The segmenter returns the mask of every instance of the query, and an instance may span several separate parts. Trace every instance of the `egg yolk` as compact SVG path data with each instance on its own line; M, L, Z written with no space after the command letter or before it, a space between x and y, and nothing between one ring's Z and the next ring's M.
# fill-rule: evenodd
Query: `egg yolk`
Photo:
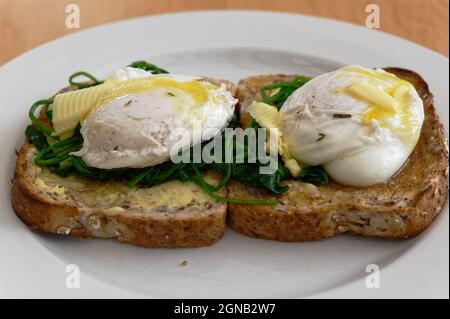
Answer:
M389 73L380 71L356 68L351 68L341 72L342 74L348 72L360 74L362 79L341 90L345 93L370 105L363 115L363 120L364 124L369 124L375 119L381 127L385 127L397 132L401 135L417 135L417 139L413 139L410 143L414 143L418 138L417 132L420 131L420 123L410 120L414 117L411 111L411 92L415 90L412 84ZM398 119L398 125L393 126L389 120L394 118Z
M168 98L175 98L179 100L178 107L191 112L205 103L211 98L214 105L216 104L215 97L211 95L209 91L219 89L214 85L204 81L199 81L179 82L169 78L161 77L147 77L145 78L132 79L125 81L117 81L112 79L108 79L101 85L57 95L52 106L53 116L52 122L55 130L55 133L64 138L71 136L75 127L87 117L93 110L114 100L122 96L147 92L166 90Z

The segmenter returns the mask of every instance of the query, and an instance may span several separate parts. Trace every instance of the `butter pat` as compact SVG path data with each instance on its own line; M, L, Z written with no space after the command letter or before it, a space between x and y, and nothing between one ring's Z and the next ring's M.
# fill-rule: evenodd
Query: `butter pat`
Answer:
M273 106L260 102L255 102L249 106L247 111L256 121L260 126L267 129L272 128L280 128L281 123L279 114L277 108Z
M263 103L259 102L255 102L249 106L248 111L250 114L260 126L268 130L271 135L272 133L272 138L270 138L270 134L268 140L272 141L275 133L278 140L278 152L281 156L285 164L285 166L290 172L292 176L297 177L299 176L301 171L301 167L296 160L291 157L287 144L283 140L281 119L277 108L273 106ZM272 149L272 145L268 145L268 152Z
M96 86L67 93L59 94L55 97L52 107L53 113L52 122L56 134L62 137L70 137L72 134L75 128L90 112L96 105L109 88L108 84L104 83Z
M397 103L395 99L387 93L381 88L371 84L364 82L357 82L348 88L350 94L359 98L370 104L380 107L387 111L393 112L397 112Z
M300 175L301 169L300 165L299 165L295 159L290 159L285 162L285 166L290 172L292 176L297 177Z
M89 114L95 109L106 105L112 101L124 96L135 94L139 96L144 92L163 92L164 94L171 93L176 96L179 112L190 110L193 117L199 107L208 102L210 95L210 91L218 90L219 88L209 83L195 80L184 82L183 81L190 78L186 76L166 75L156 76L137 77L119 81L112 78L106 79L102 84L87 88L65 93L59 94L55 97L54 102L51 107L53 111L52 123L56 134L62 138L66 138L71 136L76 126L88 117ZM220 100L219 94L215 100ZM178 81L179 76L182 81Z

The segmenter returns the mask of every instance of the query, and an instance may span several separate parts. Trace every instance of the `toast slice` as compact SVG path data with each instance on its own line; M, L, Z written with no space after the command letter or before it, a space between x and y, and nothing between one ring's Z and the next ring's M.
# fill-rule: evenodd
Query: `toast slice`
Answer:
M251 188L235 181L229 183L228 188L229 196L244 199L274 199L279 203L275 206L257 206L228 204L228 216L231 227L241 233L249 236L282 241L299 241L318 240L344 233L366 236L374 236L390 238L407 238L417 235L429 226L442 208L446 200L448 192L448 147L443 126L440 122L434 106L433 97L425 81L415 72L397 68L385 69L412 83L416 88L424 103L425 113L425 120L419 141L403 170L386 184L363 188L345 186L332 182L327 185L318 186L296 180L288 180L283 183L289 186L289 191L281 195L273 195L264 190ZM292 80L292 76L280 75L263 75L246 78L240 81L237 94L240 104L241 121L244 126L252 119L245 110L255 100L260 101L259 88L264 85L276 82Z
M222 237L226 222L226 203L215 201L194 183L188 182L171 181L157 186L129 188L126 181L114 181L104 182L85 179L75 176L63 178L33 163L38 150L26 139L18 154L12 182L12 204L16 213L31 229L53 233L89 238L112 238L124 243L147 247L195 247L211 245ZM224 83L234 96L236 89L231 82L209 80L217 84ZM206 177L212 183L221 177L211 171ZM59 91L64 92L74 89L69 87ZM220 195L226 195L225 188Z

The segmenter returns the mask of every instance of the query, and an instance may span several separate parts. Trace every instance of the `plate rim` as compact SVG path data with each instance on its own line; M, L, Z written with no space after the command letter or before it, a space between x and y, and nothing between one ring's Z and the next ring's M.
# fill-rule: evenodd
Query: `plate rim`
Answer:
M85 32L88 32L93 29L108 27L126 22L142 20L150 18L179 15L221 13L246 13L255 14L281 15L303 17L345 25L362 29L367 29L363 26L352 22L340 20L336 20L328 17L318 16L299 13L271 10L234 9L218 10L192 10L152 14L135 17L116 20L87 27L73 33L63 35L34 47L27 51L23 52L2 64L0 67L0 72L3 67L26 55L30 54L35 50L40 49L60 40L66 38ZM436 58L440 58L449 62L449 57L446 56L428 47L397 35L380 30L373 30L385 36L400 40L400 41L408 43L427 51L428 53L436 55Z

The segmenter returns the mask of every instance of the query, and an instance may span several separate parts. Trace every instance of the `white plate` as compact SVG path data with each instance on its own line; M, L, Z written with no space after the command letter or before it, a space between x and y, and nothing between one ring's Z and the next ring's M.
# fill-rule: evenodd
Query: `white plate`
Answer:
M212 11L174 14L140 18L97 27L56 40L23 55L0 68L1 138L0 287L0 297L293 297L449 297L449 235L448 206L426 232L412 240L398 241L341 236L320 242L300 243L283 243L249 238L227 229L223 239L211 247L192 249L147 249L119 244L109 240L88 240L32 233L15 215L10 205L10 178L15 160L14 149L22 143L29 105L37 99L49 96L66 84L68 75L77 70L87 70L100 77L137 59L146 59L173 72L209 76L234 80L250 75L265 73L294 73L312 75L332 70L343 64L360 64L368 66L398 66L415 70L424 76L436 97L436 106L448 133L449 71L448 59L422 47L390 35L339 22L297 15L243 11L216 12ZM65 264L77 264L81 270L80 289L68 289L65 285ZM367 264L377 264L381 269L381 288L367 289L365 283ZM184 260L189 261L186 267L178 266Z

